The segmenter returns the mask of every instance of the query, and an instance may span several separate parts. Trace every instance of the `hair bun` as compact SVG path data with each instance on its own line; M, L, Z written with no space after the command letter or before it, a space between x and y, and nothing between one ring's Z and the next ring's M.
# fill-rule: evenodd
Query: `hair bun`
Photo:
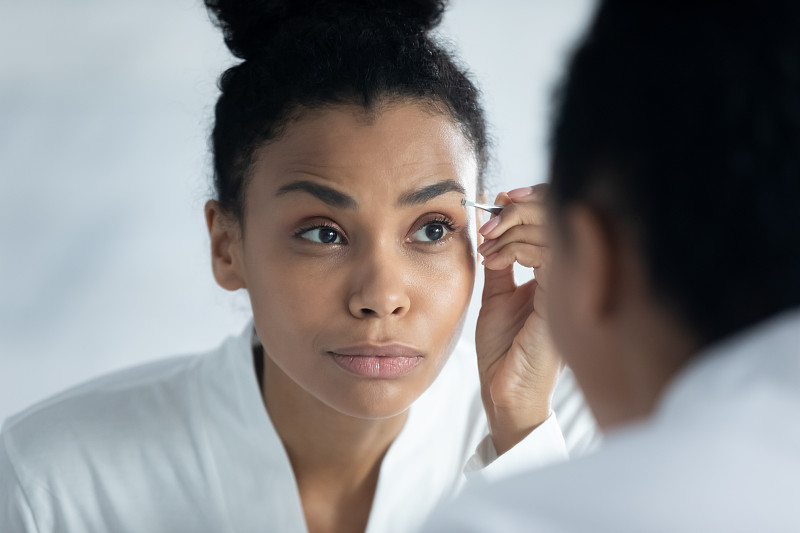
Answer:
M447 4L446 0L228 0L204 0L206 6L213 16L217 25L222 29L226 45L235 56L245 59L255 56L267 47L274 37L290 20L305 18L336 21L337 15L359 16L373 18L377 21L389 19L420 32L430 31L440 23Z

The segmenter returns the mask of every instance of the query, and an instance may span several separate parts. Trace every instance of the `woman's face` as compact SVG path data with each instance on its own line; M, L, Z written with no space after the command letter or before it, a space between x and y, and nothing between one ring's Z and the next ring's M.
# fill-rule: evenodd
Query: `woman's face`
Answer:
M473 225L460 201L464 196L475 197L477 166L471 145L449 117L410 103L390 105L372 114L352 105L305 112L280 138L257 151L246 193L244 225L238 247L242 283L249 291L256 329L276 376L341 413L362 418L383 418L402 413L434 380L455 345L473 288L475 265Z

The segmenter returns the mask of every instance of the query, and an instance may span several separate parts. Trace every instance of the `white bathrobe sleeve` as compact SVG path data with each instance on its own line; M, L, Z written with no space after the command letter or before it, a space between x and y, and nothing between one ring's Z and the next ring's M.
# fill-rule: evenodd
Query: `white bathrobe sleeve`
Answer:
M549 417L521 441L505 453L498 457L497 453L490 435L486 436L477 447L475 454L467 461L464 470L467 480L471 482L479 480L489 482L493 482L524 471L564 461L569 457L564 439L555 414L551 412Z
M0 531L11 533L39 533L27 496L9 456L5 444L4 435L0 433Z

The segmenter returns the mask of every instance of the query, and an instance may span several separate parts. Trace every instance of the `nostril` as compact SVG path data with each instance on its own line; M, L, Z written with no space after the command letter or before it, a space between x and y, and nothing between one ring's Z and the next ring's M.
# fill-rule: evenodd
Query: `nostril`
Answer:
M375 313L375 311L371 309L367 308L363 308L362 307L361 312L363 315L374 315Z

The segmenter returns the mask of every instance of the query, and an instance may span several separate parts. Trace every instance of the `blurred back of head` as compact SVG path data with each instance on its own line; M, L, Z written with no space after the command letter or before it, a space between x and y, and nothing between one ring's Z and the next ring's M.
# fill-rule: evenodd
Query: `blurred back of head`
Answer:
M642 2L610 0L602 2L592 27L574 54L560 92L552 132L552 192L558 209L577 203L590 206L613 226L632 232L654 294L679 317L702 346L800 303L800 3L795 0Z

